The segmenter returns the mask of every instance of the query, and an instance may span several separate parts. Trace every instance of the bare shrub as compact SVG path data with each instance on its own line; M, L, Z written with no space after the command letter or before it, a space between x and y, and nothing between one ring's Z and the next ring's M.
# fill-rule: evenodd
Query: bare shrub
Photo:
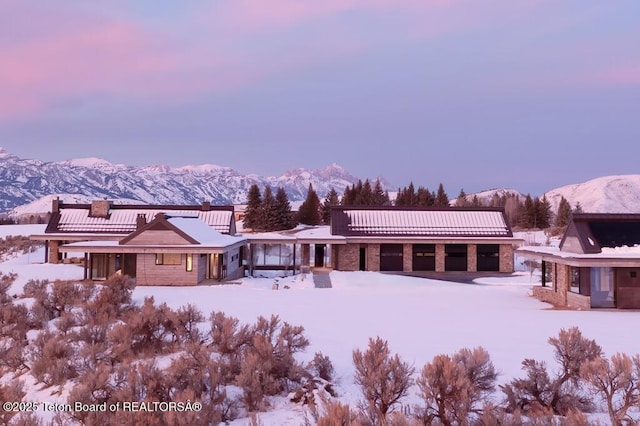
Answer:
M199 324L205 320L204 314L193 305L189 304L186 306L180 307L176 312L177 331L180 341L190 343L200 343L203 338L202 334L199 329Z
M271 373L274 369L273 347L269 341L265 336L256 335L253 339L252 349L243 360L240 373L236 376L236 384L242 388L243 392L242 400L245 406L248 411L258 411L265 408L263 403L265 395L274 395L278 393L283 389L277 378Z
M333 381L334 367L329 357L322 354L322 352L316 352L313 359L309 364L308 369L315 372L316 376L320 378L329 382Z
M42 294L47 292L47 289L49 284L49 280L29 280L23 287L23 293L25 297L32 298L36 298L43 297Z
M0 306L6 305L12 303L12 297L8 293L10 288L17 278L17 274L13 273L6 274L0 273Z
M470 414L481 414L483 404L488 403L488 398L495 389L497 374L487 351L480 347L471 350L466 348L459 351L452 356L446 355L438 355L423 367L421 375L416 381L426 405L422 416L424 421L430 424L436 419L446 426L454 424L468 424Z
M125 315L121 324L115 325L109 334L108 339L112 344L114 357L118 360L125 360L129 355L148 354L160 354L165 353L169 345L177 341L177 327L176 314L164 303L156 308L153 297L146 297L141 309L131 308Z
M526 359L522 363L527 378L515 379L501 387L506 396L507 410L511 412L519 410L526 414L533 412L547 409L551 410L554 414L565 415L570 411L588 411L591 407L591 400L580 392L580 369L585 362L593 360L601 356L602 352L601 347L593 340L585 338L577 327L573 327L568 330L562 329L557 337L550 338L549 342L554 348L554 356L560 367L556 374L551 379L544 362Z
M355 382L361 389L368 414L375 423L383 423L387 415L402 398L407 395L408 390L413 382L411 377L415 371L413 367L401 360L398 354L392 356L387 342L378 337L374 340L370 338L367 350L363 353L358 349L354 350L352 355L355 368Z
M23 349L28 345L27 334L29 328L26 319L28 315L28 309L23 305L9 303L0 306L0 373L4 367L13 371L27 368L27 363Z
M22 381L14 380L9 384L5 385L0 385L0 404L7 402L18 402L22 400L25 395L23 383ZM7 410L3 409L0 412L0 424L10 424L9 422L17 413Z
M350 426L356 424L355 422L358 416L357 413L353 412L349 405L334 401L327 401L324 407L324 412L317 420L317 426Z
M75 283L68 281L56 280L51 287L51 292L47 302L47 306L51 311L54 318L58 318L65 312L69 312L71 308L79 304L79 294Z
M581 368L581 377L595 393L601 396L605 403L612 424L617 425L625 423L632 424L634 420L626 414L630 408L637 405L640 400L640 356L631 357L622 353L615 353L610 360L599 357L584 363Z
M41 382L48 386L63 385L66 381L77 377L77 369L74 363L76 358L73 347L58 335L46 331L40 333L31 346L31 373L38 382Z
M84 309L86 318L95 317L102 317L110 320L120 318L123 314L129 310L131 303L131 295L135 285L134 281L129 277L125 275L114 275L105 281L95 296L85 304ZM90 288L84 290L89 293Z
M226 367L223 376L224 382L230 382L240 373L243 354L251 344L252 338L252 334L250 326L240 324L237 318L227 316L221 312L213 312L210 317L211 328L210 335L212 340L211 345L213 350L219 354Z

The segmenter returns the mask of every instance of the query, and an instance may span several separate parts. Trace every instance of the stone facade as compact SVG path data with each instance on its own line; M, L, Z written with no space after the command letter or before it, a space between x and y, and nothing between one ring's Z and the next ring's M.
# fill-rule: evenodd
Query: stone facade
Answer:
M112 203L108 200L94 200L91 204L90 210L89 217L94 217L105 218L109 216L109 211Z
M438 272L444 272L445 270L445 256L446 258L445 248L444 244L436 244L435 251L435 271Z
M552 278L551 282L547 282L547 287L537 286L533 287L533 293L535 297L545 302L547 302L557 306L568 306L567 295L569 291L570 281L570 266L552 263L551 265L552 271Z
M510 244L501 244L499 247L499 254L500 258L499 263L499 271L506 273L512 273L514 270L514 247Z
M404 244L403 247L403 271L405 272L409 272L413 270L413 244Z
M338 265L338 269L342 271L355 271L359 270L359 252L360 244L347 244L345 245L340 245L335 247L336 255L335 254L336 261Z
M49 257L48 262L52 264L56 264L59 263L59 256L60 252L59 251L60 241L55 240L51 240L49 243L48 247Z
M475 244L467 244L467 271L472 272L476 272L477 270L477 245Z
M366 253L366 271L380 272L380 244L367 244Z

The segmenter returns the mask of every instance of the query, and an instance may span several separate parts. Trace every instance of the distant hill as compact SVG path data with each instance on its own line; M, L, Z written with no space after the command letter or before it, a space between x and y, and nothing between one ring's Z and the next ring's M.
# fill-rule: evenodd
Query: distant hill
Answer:
M640 175L619 175L601 177L584 182L565 186L548 191L546 195L552 206L554 213L562 196L566 198L573 208L579 201L584 212L601 213L640 213Z

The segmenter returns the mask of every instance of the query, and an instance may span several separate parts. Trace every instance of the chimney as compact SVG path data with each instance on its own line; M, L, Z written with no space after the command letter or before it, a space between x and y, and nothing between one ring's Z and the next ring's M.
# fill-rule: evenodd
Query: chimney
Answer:
M92 201L90 211L90 217L105 218L109 218L109 211L111 204L109 200L105 199L101 200L96 200Z
M52 200L52 208L51 213L58 213L60 209L60 200L58 195L56 198Z
M202 203L201 210L204 211L210 211L211 209L211 203L209 201L205 201Z
M146 217L146 215L142 213L138 213L137 215L136 222L136 230L138 230L140 229L147 224Z

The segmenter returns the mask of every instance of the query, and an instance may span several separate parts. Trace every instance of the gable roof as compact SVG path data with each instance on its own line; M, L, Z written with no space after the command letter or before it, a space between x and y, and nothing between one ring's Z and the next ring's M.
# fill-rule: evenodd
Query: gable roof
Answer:
M506 221L503 209L493 208L422 208L400 207L346 207L332 207L331 214L331 231L332 235L385 237L392 236L445 237L513 237L512 232Z
M632 246L640 244L640 214L577 213L572 215L572 219L560 243L560 249L567 251L580 251L586 254L601 253L603 248L610 248L626 246ZM581 247L575 247L571 242L577 240Z
M108 214L101 216L92 215L92 204L63 204L54 200L54 207L50 221L44 234L61 233L87 233L110 234L128 234L136 230L138 217L144 217L147 223L151 222L159 213L165 213L183 215L196 214L205 223L222 234L235 234L235 222L233 206L211 206L208 202L201 205L127 205L109 204Z
M124 238L118 243L121 245L126 245L140 235L148 231L168 230L174 232L183 238L188 244L223 247L235 244L246 239L246 238L227 235L222 234L206 224L196 214L187 215L173 214L171 215L159 213L156 218ZM162 241L158 241L157 245L162 245Z

